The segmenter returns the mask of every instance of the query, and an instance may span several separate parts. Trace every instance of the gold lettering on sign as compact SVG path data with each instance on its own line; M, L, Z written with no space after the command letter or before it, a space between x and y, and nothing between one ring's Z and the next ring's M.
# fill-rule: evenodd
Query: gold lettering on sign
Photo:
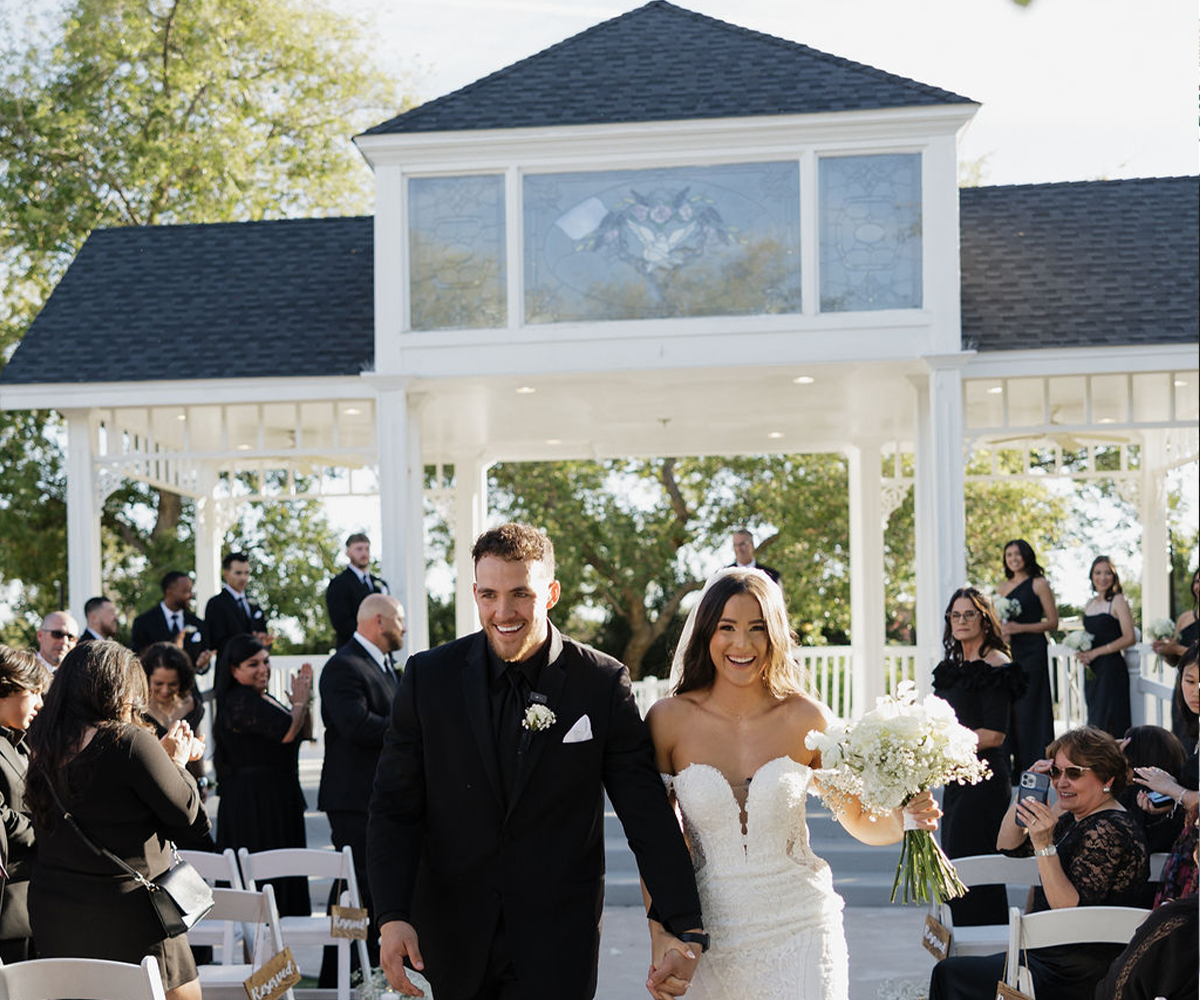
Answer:
M243 982L249 1000L277 1000L285 994L287 990L301 981L301 974L289 948L285 947Z
M364 908L345 907L334 905L331 909L331 936L335 938L344 938L354 940L367 940L369 919L368 910Z

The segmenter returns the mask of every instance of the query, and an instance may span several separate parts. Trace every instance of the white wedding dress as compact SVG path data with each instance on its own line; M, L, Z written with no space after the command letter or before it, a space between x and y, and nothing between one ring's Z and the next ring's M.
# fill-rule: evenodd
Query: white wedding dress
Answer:
M710 949L701 959L686 997L696 1000L846 1000L848 992L848 961L842 922L843 900L834 892L830 867L810 850L805 806L812 770L785 756L768 761L751 777L745 805L747 831L743 834L740 810L734 793L721 771L707 764L691 764L674 777L664 776L679 805L693 858L706 932L712 937Z

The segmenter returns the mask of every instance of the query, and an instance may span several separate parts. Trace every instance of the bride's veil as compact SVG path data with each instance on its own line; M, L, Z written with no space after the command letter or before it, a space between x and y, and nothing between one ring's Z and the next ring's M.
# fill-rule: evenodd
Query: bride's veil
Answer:
M691 640L699 610L707 593L715 583L725 577L735 573L756 575L778 590L780 586L762 571L756 567L727 566L717 571L709 577L700 593L699 598L692 607L688 615L673 656L669 678L669 692L674 695L683 677L684 665L684 657Z

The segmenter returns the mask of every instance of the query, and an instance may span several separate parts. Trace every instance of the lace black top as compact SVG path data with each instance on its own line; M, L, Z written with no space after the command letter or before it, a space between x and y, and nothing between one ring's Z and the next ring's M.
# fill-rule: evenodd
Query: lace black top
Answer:
M1061 815L1054 829L1054 840L1062 868L1079 896L1079 906L1109 905L1138 907L1142 905L1146 883L1149 878L1149 855L1141 829L1129 814L1119 809L1107 809L1093 813L1078 821L1069 813ZM1034 888L1033 913L1050 909L1042 885ZM1032 843L1027 839L1020 847L1002 852L1015 857L1032 856Z

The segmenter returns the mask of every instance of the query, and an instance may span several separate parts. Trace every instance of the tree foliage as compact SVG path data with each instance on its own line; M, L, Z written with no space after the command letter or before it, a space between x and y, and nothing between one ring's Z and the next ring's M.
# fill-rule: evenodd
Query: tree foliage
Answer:
M74 0L47 34L0 30L0 276L6 291L0 303L0 360L6 360L87 235L96 227L234 221L363 211L370 203L370 174L349 140L356 131L401 109L398 84L370 64L356 24L309 0ZM22 583L16 606L30 617L59 605L65 576L65 495L60 422L54 413L0 413L0 440L5 474L0 481L0 581ZM182 520L188 507L177 497L133 484L109 499L103 520L105 572L123 580L140 565L191 565L190 529ZM14 0L0 0L0 25L16 26Z

